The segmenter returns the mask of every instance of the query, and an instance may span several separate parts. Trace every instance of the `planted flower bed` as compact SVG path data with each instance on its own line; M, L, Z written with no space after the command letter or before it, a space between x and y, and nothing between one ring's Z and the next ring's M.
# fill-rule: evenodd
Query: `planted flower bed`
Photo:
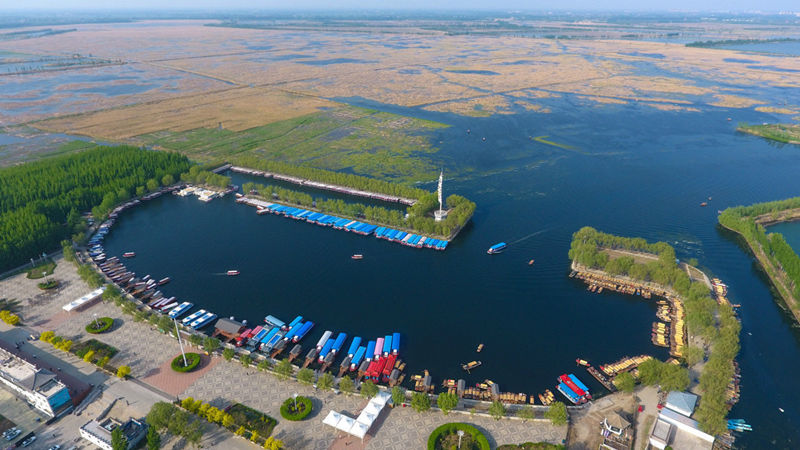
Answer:
M85 328L86 332L93 334L97 334L102 333L110 329L113 325L114 320L109 317L102 317L91 321Z
M310 414L313 408L311 400L306 397L298 396L296 399L292 398L288 398L282 405L280 409L281 416L286 419L292 421L298 421L302 420Z
M171 363L171 367L174 371L183 373L192 371L200 364L201 360L201 355L197 353L185 353L186 361L187 365L184 365L184 360L183 355L179 355L174 358Z

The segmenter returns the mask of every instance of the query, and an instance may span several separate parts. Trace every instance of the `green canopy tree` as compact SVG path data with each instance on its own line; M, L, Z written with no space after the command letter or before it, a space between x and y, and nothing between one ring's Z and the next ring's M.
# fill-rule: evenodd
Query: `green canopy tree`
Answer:
M328 390L332 388L334 382L334 378L332 374L326 372L320 376L317 382L317 387L322 390Z
M286 380L291 376L293 372L293 368L291 363L287 359L283 359L277 364L275 371L279 379Z
M303 368L298 371L296 375L297 379L301 384L310 385L314 382L314 373L311 369L307 368Z
M362 383L360 389L361 396L365 397L365 398L369 399L375 396L378 392L378 388L372 381L368 380Z
M126 438L122 432L121 427L115 427L111 434L111 442L112 450L128 450L128 442Z
M558 402L558 401L551 404L548 409L545 413L545 418L549 419L553 424L558 426L566 424L568 418L566 406L563 402Z
M635 385L635 381L632 375L627 372L623 372L615 377L613 381L614 384L620 391L629 393L634 391Z
M448 392L443 392L438 395L437 400L437 405L444 415L448 415L450 411L456 407L458 403L458 398L456 394L446 393Z
M414 392L412 395L411 404L412 408L416 411L421 413L430 410L431 406L431 402L430 398L427 394L419 392Z
M161 438L159 434L154 427L149 427L146 437L146 444L148 450L159 450L161 446Z
M348 376L343 376L339 383L339 389L346 395L351 395L354 391L354 384L352 379Z
M502 402L497 401L493 401L489 408L489 413L495 420L499 420L503 418L506 414L506 409Z

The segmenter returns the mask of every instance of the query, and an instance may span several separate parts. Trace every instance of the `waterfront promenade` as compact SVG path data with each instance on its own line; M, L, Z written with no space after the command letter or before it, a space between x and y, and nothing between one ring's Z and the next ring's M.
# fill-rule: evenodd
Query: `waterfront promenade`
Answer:
M28 280L23 273L0 281L2 296L22 301L22 315L25 327L39 333L49 330L74 341L94 338L119 348L119 353L111 361L112 366L129 365L136 380L125 383L135 383L149 390L158 398L193 397L221 407L238 401L278 419L273 435L285 442L290 449L360 448L362 443L354 438L349 441L321 422L329 410L343 411L356 416L367 402L358 395L348 396L320 391L293 381L282 381L272 375L260 372L255 367L245 368L236 361L228 362L214 355L198 373L178 374L169 370L169 361L180 352L177 340L157 331L145 322L136 322L112 304L99 303L83 311L70 313L63 311L62 306L92 290L78 276L74 265L56 256L57 267L52 277L60 281L62 285L52 293L38 290L37 280ZM524 422L509 418L497 421L485 415L453 412L448 417L435 410L420 414L409 408L398 407L384 411L365 439L363 444L370 449L394 449L423 448L431 431L441 424L456 421L472 423L485 432L493 445L544 441L559 443L566 438L567 426L557 427L543 420ZM311 397L316 408L310 418L301 422L292 422L281 419L279 411L280 403L294 393ZM95 315L115 318L115 325L110 332L88 336L83 329ZM49 348L49 352L91 373L94 368L75 357ZM47 344L36 342L37 347L47 348Z

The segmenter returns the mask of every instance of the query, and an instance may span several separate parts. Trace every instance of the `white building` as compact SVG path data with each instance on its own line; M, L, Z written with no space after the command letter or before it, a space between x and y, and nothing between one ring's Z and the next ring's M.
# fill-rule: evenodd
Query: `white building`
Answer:
M106 418L99 421L95 419L88 422L80 428L80 436L104 450L112 450L111 439L111 434L116 428L121 427L123 436L127 439L128 445L128 449L134 448L146 435L147 425L142 421L131 419L124 423L112 418Z
M700 430L698 422L690 418L693 413L697 399L696 395L688 393L673 391L668 394L665 406L659 413L657 422L648 441L654 448L663 449L668 445L677 448L712 449L715 437Z
M58 417L72 410L72 404L68 388L62 382L58 380L55 374L47 370L38 368L33 364L0 348L0 382L19 395L23 397L34 407L50 417Z

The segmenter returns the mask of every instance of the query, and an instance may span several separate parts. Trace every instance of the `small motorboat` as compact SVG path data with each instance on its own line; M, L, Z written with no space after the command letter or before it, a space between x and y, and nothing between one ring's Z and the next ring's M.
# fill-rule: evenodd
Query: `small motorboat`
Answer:
M362 254L355 254L351 256L351 259L358 260L364 259Z
M531 259L528 263L529 267L530 266L534 265L535 260L533 259Z
M702 207L706 207L707 206L707 202L704 202L700 203L701 208Z
M240 274L240 271L236 270L228 270L226 273L227 276L236 276Z
M136 256L136 253L134 252L124 252L122 256L126 258L131 258Z
M484 346L484 344L482 343L480 344L479 344L476 351L479 352L481 352L483 350Z

